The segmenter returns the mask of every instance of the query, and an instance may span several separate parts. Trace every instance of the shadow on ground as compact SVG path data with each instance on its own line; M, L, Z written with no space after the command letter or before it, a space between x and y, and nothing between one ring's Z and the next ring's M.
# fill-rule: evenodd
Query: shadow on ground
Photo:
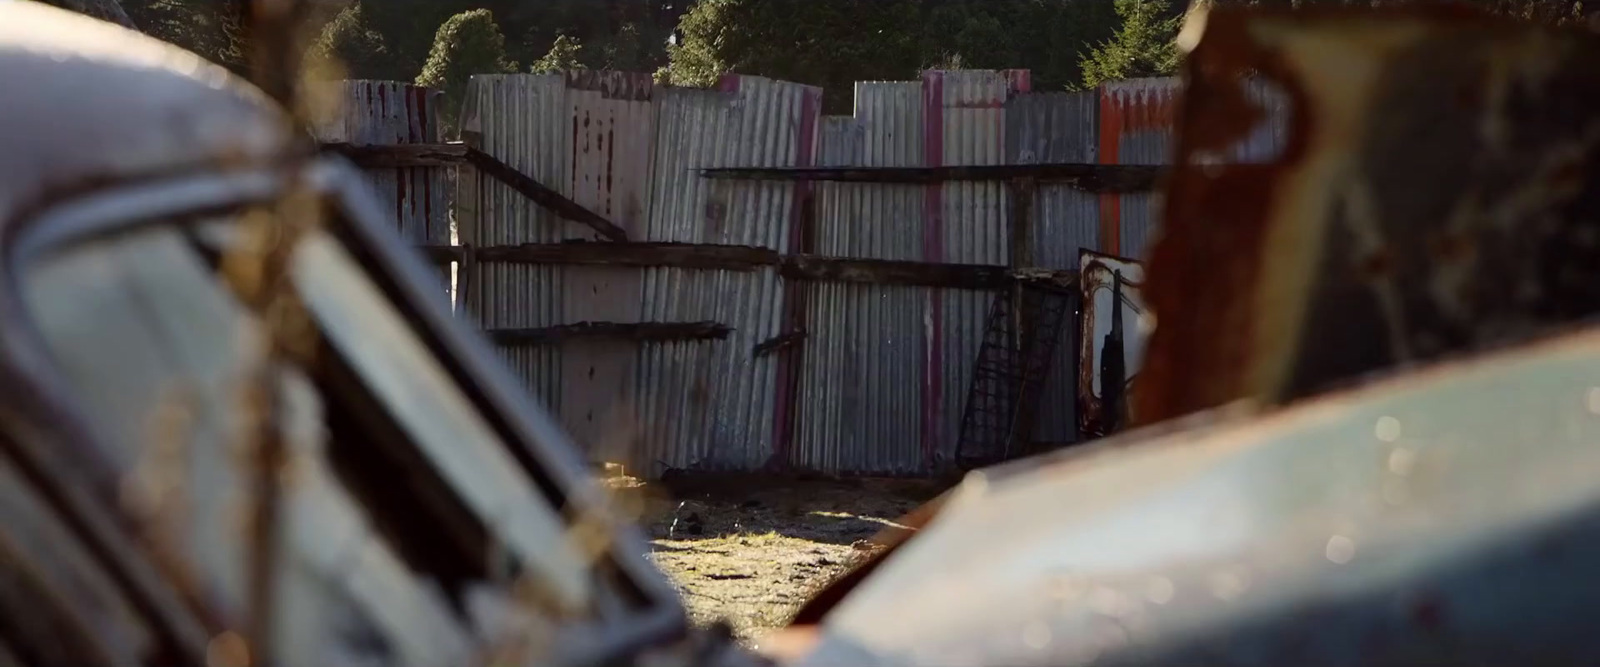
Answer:
M669 478L652 485L622 478L609 482L620 501L636 510L652 543L652 560L674 581L694 621L703 624L722 619L730 623L739 637L748 641L771 629L781 627L810 594L846 570L853 563L881 547L872 538L886 529L896 530L903 515L936 496L946 487L938 482L890 479L801 479L766 476L709 474Z
M740 534L776 534L813 542L848 545L899 525L895 521L943 490L935 483L917 480L875 479L833 479L811 480L766 477L705 475L672 479L656 484L665 492L669 508L650 522L651 537L658 539L689 540Z

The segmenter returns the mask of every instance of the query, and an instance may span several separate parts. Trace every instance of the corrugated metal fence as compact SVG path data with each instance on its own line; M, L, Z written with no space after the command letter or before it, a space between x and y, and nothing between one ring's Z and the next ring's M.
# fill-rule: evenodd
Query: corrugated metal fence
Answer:
M360 146L434 143L440 140L434 108L437 94L426 88L398 82L362 80L331 82L317 93L338 104L331 113L321 118L313 129L319 140ZM454 242L451 220L452 192L448 170L434 168L366 169L366 178L386 211L393 211L398 231L406 241L417 244L446 245ZM447 267L440 273L445 285L452 286Z
M1027 71L930 71L918 81L859 83L853 116L820 116L820 89L757 77L730 75L713 91L654 86L645 75L612 72L475 76L463 116L463 134L479 148L617 223L633 240L747 245L827 256L992 264L1010 264L1010 190L996 181L930 185L704 180L696 170L714 167L986 165L1063 162L1157 165L1168 161L1178 86L1175 79L1127 80L1082 93L1032 92ZM648 477L672 468L744 470L773 466L859 474L924 474L951 463L968 386L992 293L919 287L783 281L772 266L752 271L664 268L560 267L489 263L471 268L462 302L473 322L485 328L542 327L585 321L726 323L734 331L723 340L505 346L503 353L535 395L552 409L597 459L623 461ZM1159 203L1153 194L1094 195L1063 185L1042 184L1034 191L1033 266L1075 270L1080 247L1131 258L1143 255L1155 232ZM474 178L463 169L457 209L462 243L483 247L595 238L591 229L561 220L498 182ZM1061 343L1035 437L1047 442L1069 442L1076 437L1072 346ZM413 90L352 81L352 98L425 99ZM797 330L807 334L800 346L767 357L752 353L757 344ZM1282 134L1274 129L1243 148L1246 157L1263 155ZM408 239L439 242L432 217L419 233L402 221ZM412 191L377 174L378 185L406 200Z

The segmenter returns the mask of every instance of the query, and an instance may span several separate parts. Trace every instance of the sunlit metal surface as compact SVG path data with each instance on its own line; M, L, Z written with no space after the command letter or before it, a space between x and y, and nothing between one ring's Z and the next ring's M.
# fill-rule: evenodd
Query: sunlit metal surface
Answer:
M141 175L197 166L234 166L264 159L282 151L288 139L281 115L266 105L259 91L230 78L226 70L183 50L99 20L36 3L20 2L0 5L0 89L11 91L0 105L6 124L29 129L0 134L0 226L24 211L42 206L45 200L88 187L115 176Z
M779 355L755 357L751 350L784 331L785 285L771 268L748 272L655 267L644 270L644 319L654 321L720 321L735 330L725 342L677 341L642 346L637 394L644 420L642 474L660 474L665 467L755 470L771 460L783 434L775 426L780 406L792 408L784 382L786 360ZM799 210L798 187L789 183L745 183L699 179L697 167L734 165L799 166L814 164L821 91L816 87L753 76L728 75L716 91L661 89L657 107L658 121L648 240L747 245L791 252Z
M926 355L924 314L931 290L915 286L821 283L806 287L804 350L794 435L788 461L799 468L903 474L918 472L923 467L922 412ZM922 258L924 186L816 183L815 253L829 256L913 260ZM854 115L823 118L818 157L823 166L922 166L922 131L923 103L921 82L857 82ZM862 220L898 220L899 224L862 224Z
M972 475L930 526L826 619L822 646L801 665L1240 665L1591 664L1600 658L1600 643L1588 619L1600 596L1593 570L1600 548L1600 374L1600 333L1590 332L1402 378L1250 421L1219 417L1193 430L1152 437L1136 432L1085 449Z

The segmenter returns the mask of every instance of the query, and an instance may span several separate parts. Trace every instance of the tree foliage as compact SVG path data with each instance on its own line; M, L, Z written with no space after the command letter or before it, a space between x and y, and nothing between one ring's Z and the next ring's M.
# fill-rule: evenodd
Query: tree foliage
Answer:
M505 60L530 63L542 71L583 67L657 72L658 80L705 87L731 71L824 86L828 111L848 113L855 81L912 79L922 68L1029 68L1035 90L1073 89L1111 78L1164 74L1173 70L1177 56L1170 43L1180 12L1191 3L1299 6L1316 4L1387 5L1430 0L312 0L319 6L334 8L316 24L311 56L342 61L339 73L352 78L414 80L424 73L443 23L465 12L488 10L500 23ZM123 22L243 73L246 68L245 0L45 0L50 3ZM1580 0L1456 0L1474 4L1495 14L1554 24L1582 23L1596 16L1597 2Z
M390 55L384 36L366 21L362 4L356 3L344 8L322 29L311 50L311 58L322 63L332 63L336 67L328 71L344 78L363 79L405 80L411 78L410 74L401 72Z
M835 111L847 110L855 80L903 79L915 72L921 63L914 26L918 14L915 0L833 0L825 3L811 0L699 0L679 24L680 42L670 49L672 82L678 85L709 86L727 72L749 73L825 87L825 105Z
M553 73L571 70L586 69L582 58L584 51L583 45L578 38L563 35L558 37L548 52L533 63L530 71L534 73Z
M511 57L530 63L547 54L555 47L557 39L564 36L583 45L582 62L586 67L649 71L667 63L666 43L690 0L492 0L481 3L500 17L509 39Z
M447 130L453 129L463 102L469 78L476 74L504 73L514 71L517 65L507 60L504 37L489 10L479 9L460 13L447 19L439 28L429 55L420 75L416 79L417 84L442 90L439 115Z
M1121 24L1113 38L1096 46L1084 61L1082 66L1085 86L1092 87L1106 81L1130 78L1169 75L1175 73L1179 62L1179 55L1174 40L1181 25L1181 17L1174 12L1167 0L1116 0L1115 5Z
M418 76L429 56L437 33L445 21L454 15L474 8L473 3L462 0L353 0L321 28L320 34L313 42L312 57L339 61L350 79L412 80Z
M1034 88L1041 90L1058 90L1075 88L1083 78L1080 63L1090 46L1110 36L1118 20L1110 0L944 0L940 2L925 2L919 22L921 59L924 66L957 63L963 68L990 69L1022 68L1031 70Z
M699 0L679 24L679 44L670 48L670 80L680 85L709 85L728 72L754 74L824 86L826 108L833 113L848 112L855 80L910 80L926 67L958 67L983 69L1030 68L1037 89L1056 90L1075 87L1082 81L1080 59L1094 43L1111 36L1118 19L1109 0Z

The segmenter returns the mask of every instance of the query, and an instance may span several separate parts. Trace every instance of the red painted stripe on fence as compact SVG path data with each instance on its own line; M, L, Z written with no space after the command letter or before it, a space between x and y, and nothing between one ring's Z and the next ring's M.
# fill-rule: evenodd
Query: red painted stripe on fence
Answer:
M805 352L804 345L780 355L776 376L775 410L772 435L773 451L767 465L785 467L791 463L792 442L799 409L798 405L801 366ZM821 112L821 90L807 87L802 94L795 166L816 166L815 150L817 125ZM790 215L789 252L813 253L814 235L811 216L807 215L807 202L812 198L813 186L809 181L798 181L795 185ZM809 292L807 285L787 280L784 287L785 307L779 334L805 329Z
M1120 143L1124 129L1124 120L1121 106L1113 93L1102 85L1099 89L1099 107L1098 162L1102 164L1119 164ZM1120 194L1107 193L1099 195L1099 252L1121 257L1120 229L1121 225Z

